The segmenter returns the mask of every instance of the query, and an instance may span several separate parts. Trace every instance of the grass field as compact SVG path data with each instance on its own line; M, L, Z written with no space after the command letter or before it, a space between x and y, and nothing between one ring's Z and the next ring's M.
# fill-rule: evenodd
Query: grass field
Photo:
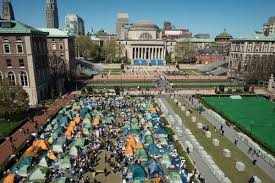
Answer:
M275 103L266 99L263 97L244 97L240 100L234 100L228 97L203 97L204 101L211 106L214 110L218 112L224 116L232 122L244 129L258 140L263 144L275 151L275 132L274 134L275 128Z
M193 110L192 116L196 117L198 121L206 126L208 125L210 130L212 134L212 139L206 138L202 130L197 128L196 123L191 122L191 117L187 117L180 109L171 99L167 97L166 99L172 108L181 118L187 128L189 128L198 141L204 148L207 153L212 156L213 159L217 165L232 182L233 183L244 183L248 181L251 176L257 175L263 182L267 182L269 183L274 182L270 177L257 166L253 166L251 160L243 153L230 141L226 137L221 135L219 132L215 133L214 130L214 126L206 119L195 110ZM244 172L239 172L235 167L236 161L241 161L245 164L246 168ZM226 159L223 155L223 149L227 148L231 151L231 157ZM178 100L189 109L193 108L185 99L181 98ZM218 147L213 146L212 141L213 137L220 141L220 146Z
M20 120L16 120L8 122L4 119L1 118L0 121L0 137L4 137L8 136L20 126L25 122L25 119Z

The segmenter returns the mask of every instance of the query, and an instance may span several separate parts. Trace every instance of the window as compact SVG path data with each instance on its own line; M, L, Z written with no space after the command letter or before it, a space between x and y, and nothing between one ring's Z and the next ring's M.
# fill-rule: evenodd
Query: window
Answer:
M20 67L24 67L25 66L24 61L24 59L19 59L19 65Z
M56 50L56 44L54 43L52 43L52 49L55 50Z
M152 35L148 33L143 33L140 35L140 39L147 40L152 39Z
M20 71L19 77L20 75L21 86L28 86L28 80L26 72L22 71L21 73Z
M17 52L17 54L23 54L24 53L23 50L23 44L16 44Z
M63 47L63 43L60 43L59 45L59 49L61 50L65 49Z
M63 51L62 53L61 51L60 56L63 57L64 55Z
M6 61L7 67L12 67L11 59L7 59Z
M15 85L16 84L15 80L15 76L13 72L9 72L8 74L8 78L11 85Z
M256 45L255 48L255 52L259 52L260 50L260 45Z
M10 48L10 44L9 43L5 43L3 44L4 48L4 53L6 54L10 54L11 52Z

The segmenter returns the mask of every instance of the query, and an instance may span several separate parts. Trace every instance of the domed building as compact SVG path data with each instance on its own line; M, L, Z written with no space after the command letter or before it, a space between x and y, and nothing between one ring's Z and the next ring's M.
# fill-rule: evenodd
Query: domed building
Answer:
M166 53L172 53L175 47L176 43L175 41L166 41L162 39L162 30L156 25L150 21L146 20L142 20L135 23L131 24L124 25L123 34L124 32L124 39L118 40L118 44L121 44L125 48L124 55L128 57L133 65L166 65L165 57L166 59Z
M226 33L226 29L225 31L216 36L215 41L216 42L230 42L231 39L233 39L232 35L230 35L227 31Z
M231 39L232 41L233 37L230 33L226 32L226 30L225 28L224 32L222 32L215 37L215 46L217 51L225 56L228 56L230 51Z

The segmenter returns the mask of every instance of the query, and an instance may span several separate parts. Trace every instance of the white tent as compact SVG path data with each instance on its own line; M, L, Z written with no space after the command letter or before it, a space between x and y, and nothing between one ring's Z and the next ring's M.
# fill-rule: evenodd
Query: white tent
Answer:
M30 181L41 180L45 180L45 175L41 170L40 168L37 168L31 175L29 178Z

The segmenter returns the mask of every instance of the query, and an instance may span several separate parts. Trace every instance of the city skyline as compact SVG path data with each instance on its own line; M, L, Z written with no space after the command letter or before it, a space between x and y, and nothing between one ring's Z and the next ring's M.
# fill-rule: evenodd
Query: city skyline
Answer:
M267 21L268 17L274 15L270 13L275 4L273 0L267 0L259 9L259 3L255 0L251 0L250 3L233 0L229 2L215 0L204 2L200 2L197 0L191 2L175 0L168 2L164 2L160 3L155 0L152 0L148 2L144 0L136 1L132 1L131 4L124 0L118 2L114 2L107 0L92 2L86 0L82 0L83 3L75 4L73 0L58 0L60 28L64 31L65 25L65 15L71 13L79 14L85 20L86 32L90 31L92 26L94 32L103 29L108 32L115 33L116 25L116 14L120 12L127 12L130 18L129 21L134 23L139 20L147 19L153 22L162 28L164 21L170 21L178 28L188 28L193 34L202 33L209 33L213 37L214 37L225 29L233 35L234 37L253 32L257 30L261 32L263 24ZM43 0L38 1L28 0L22 1L16 0L12 0L15 15L19 21L24 22L34 27L46 27L45 16L45 1ZM31 6L33 11L26 11ZM152 14L152 8L156 8L154 12ZM35 19L32 17L38 17Z

